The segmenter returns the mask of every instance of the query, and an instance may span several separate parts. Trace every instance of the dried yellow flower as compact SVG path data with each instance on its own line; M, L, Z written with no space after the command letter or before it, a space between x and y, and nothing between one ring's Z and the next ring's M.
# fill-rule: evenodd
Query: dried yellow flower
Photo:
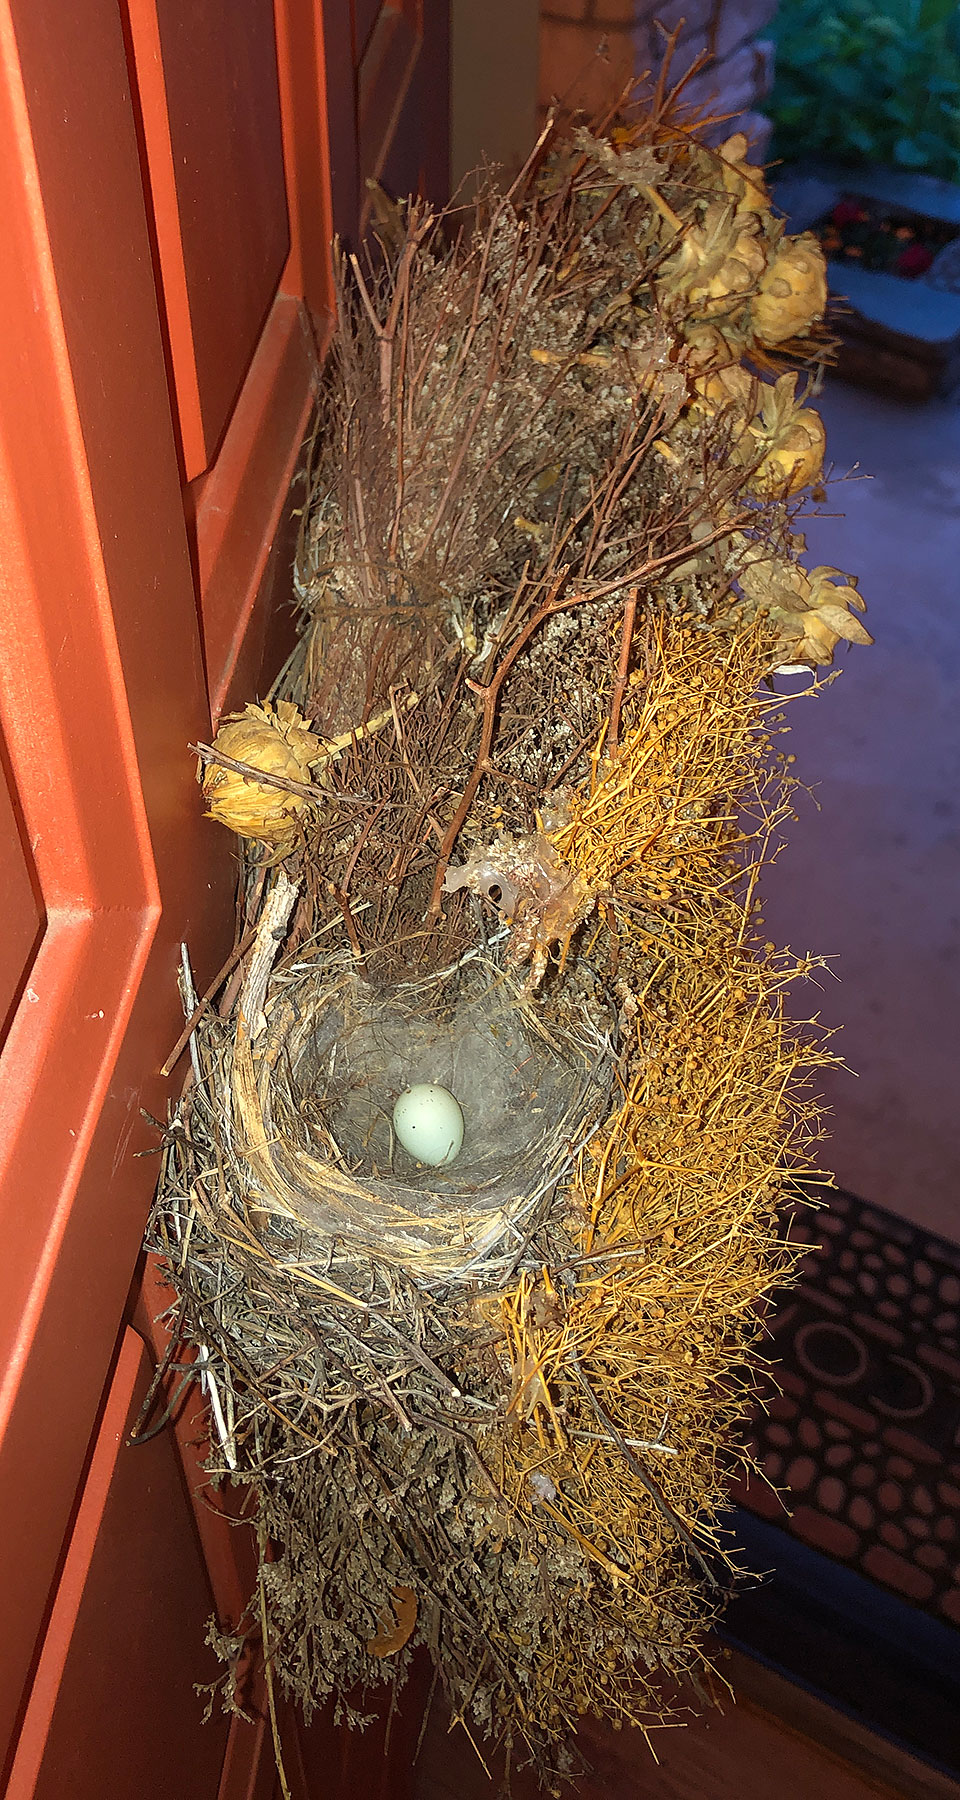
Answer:
M742 566L738 580L746 604L734 610L741 612L763 611L778 628L774 667L779 671L830 664L840 639L869 646L874 641L851 609L866 610L854 580L830 565L820 565L809 571L797 563L759 551Z
M757 216L750 214L738 216L734 199L719 198L709 203L700 222L685 229L675 250L662 264L656 285L659 296L665 300L682 296L689 308L710 315L720 314L753 292L765 270L766 256ZM675 229L667 220L664 231L675 235Z
M752 479L752 485L757 492L793 494L819 478L822 473L826 440L824 426L818 413L795 398L797 376L795 372L782 375L774 385L761 384L761 404L750 428L757 448L764 453Z
M826 263L819 242L811 232L792 238L784 238L759 283L759 291L751 303L751 321L755 335L764 344L774 347L804 333L824 315L827 299Z
M302 784L309 783L311 764L321 752L321 743L295 705L281 700L276 707L248 704L242 713L230 716L218 730L213 748L232 760L274 776ZM292 842L295 818L305 805L305 796L264 783L213 762L203 772L202 785L210 816L241 836L279 846Z
M735 430L729 453L745 467L753 468L749 486L759 494L792 494L821 476L826 435L819 415L796 399L797 373L783 374L774 385L757 380L738 364L731 363L709 369L695 377L692 411L710 416L729 414Z
M752 418L756 407L758 380L738 363L730 362L722 366L709 368L694 380L693 411L713 415L728 409L738 415L745 427Z
M769 215L771 203L762 169L745 161L749 141L744 133L738 131L718 147L722 166L722 176L725 189L737 202L738 213L753 212L763 221Z
M702 322L696 322L684 329L684 336L687 347L686 368L692 375L699 375L728 366L737 356L723 332L717 326Z

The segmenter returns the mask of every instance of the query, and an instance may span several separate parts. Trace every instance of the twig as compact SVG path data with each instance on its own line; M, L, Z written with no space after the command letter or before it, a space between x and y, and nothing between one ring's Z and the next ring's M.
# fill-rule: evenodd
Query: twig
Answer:
M674 1447L655 1441L625 1438L624 1443L631 1447L651 1451L670 1457L674 1456L678 1453ZM599 1442L608 1446L617 1442L603 1433L584 1430L569 1430L568 1435L575 1441Z
M580 593L566 600L557 599L558 590L566 576L562 576L553 591L531 617L498 667L490 682L482 687L468 680L468 686L483 700L483 722L480 746L475 765L453 819L444 836L426 918L431 921L436 918L440 909L443 882L453 845L466 818L489 762L495 727L497 701L504 679L533 634L546 619L563 610L567 610L581 603L587 597Z
M165 1078L169 1076L200 1020L208 1009L212 999L225 979L254 943L256 936L256 927L252 927L234 948L189 1015L179 1038L159 1071L160 1075Z
M353 953L358 959L363 957L363 950L346 895L341 888L333 886L333 895L341 909Z
M570 1361L576 1381L583 1391L600 1422L616 1443L629 1466L650 1496L663 1517L670 1523L701 1570L710 1587L719 1591L720 1584L698 1547L689 1528L669 1504L658 1485L600 1403L583 1374L576 1354L570 1351Z
M260 1566L258 1574L259 1606L264 1662L264 1673L273 1746L277 1773L283 1800L292 1800L290 1789L286 1777L272 1675L272 1654L269 1646L266 1596L263 1572L266 1545L261 1537L260 1550Z
M220 1444L229 1469L234 1472L237 1467L236 1453L211 1365L212 1359L208 1344L199 1343L197 1354L197 1362L200 1373L200 1380L209 1400Z
M184 941L180 944L180 985L184 1012L189 1015L197 1008L197 997L192 972L188 947ZM203 1079L198 1050L191 1033L189 1037L190 1056L194 1079L200 1085Z
M231 758L213 746L200 743L187 745L190 752L197 755L204 764L212 763L239 774L254 782L298 795L318 804L325 798L314 785L279 776L250 764Z
M419 703L422 696L417 690L411 690L398 702L392 694L391 706L370 719L346 730L324 743L320 754L314 761L314 766L327 761L336 759L358 742L381 730L395 718L395 708L399 707L406 712L412 711Z
M393 349L397 324L409 285L412 260L416 251L433 226L434 215L430 213L410 230L398 265L394 291L386 323L381 323L366 286L357 256L351 252L349 261L363 305L378 341L380 368L381 405L384 421L389 419L393 383L392 376Z
M156 1393L173 1363L173 1358L180 1343L186 1309L186 1298L180 1296L177 1319L170 1327L166 1345L152 1377L137 1418L130 1431L127 1442L130 1446L142 1440L146 1419L149 1415ZM164 1424L172 1409L172 1403L168 1403L163 1416ZM193 1377L195 1372L192 1367L188 1372L188 1379Z
M187 748L206 764L212 763L239 774L254 782L298 795L319 805L331 797L312 783L305 783L274 774L257 766L233 759L214 746L196 742ZM337 759L353 746L388 725L395 717L394 707L398 706L408 712L418 705L421 695L413 689L393 705L373 718L349 728L323 743L311 766L318 767L327 762Z
M365 844L373 829L386 809L387 802L383 801L371 812L363 825L347 865L339 888L335 890L338 899L342 906L346 900L351 880L358 860Z
M607 752L610 757L615 756L618 746L620 715L628 680L629 665L638 599L638 589L635 588L626 602L618 669L611 702Z

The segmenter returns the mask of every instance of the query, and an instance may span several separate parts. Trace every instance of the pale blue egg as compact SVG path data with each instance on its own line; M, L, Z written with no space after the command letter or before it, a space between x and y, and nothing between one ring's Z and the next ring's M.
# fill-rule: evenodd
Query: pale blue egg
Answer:
M393 1110L393 1125L398 1141L417 1162L436 1167L453 1163L461 1151L464 1134L464 1121L461 1109L454 1095L441 1085L421 1083L408 1088L398 1099Z

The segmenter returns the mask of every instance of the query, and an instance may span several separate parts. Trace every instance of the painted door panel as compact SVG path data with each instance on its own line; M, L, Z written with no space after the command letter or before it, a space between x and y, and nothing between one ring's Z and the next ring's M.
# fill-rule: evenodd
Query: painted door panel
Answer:
M422 43L422 10L413 0L386 0L376 18L358 65L357 84L358 140L362 201L364 180L378 180L381 176Z
M359 66L378 18L384 9L384 0L354 0L353 9L353 53L355 65Z
M269 553L279 527L313 402L315 371L326 334L318 335L301 301L283 294L274 302L216 463L187 496L187 505L194 508L194 544L201 598L203 638L212 713L217 718L230 698L239 705L254 694L259 673L258 655L265 627L264 578Z
M11 1016L27 982L34 955L43 932L44 915L41 891L20 814L5 747L0 741L0 914L5 922L0 938L0 1047Z
M271 5L258 0L127 0L127 11L186 480L193 480L213 460L278 286L289 248L275 32Z
M137 1252L147 1171L130 1156L149 1141L138 1108L163 1108L163 1089L152 1077L170 1040L178 936L188 932L204 967L225 935L225 919L208 901L228 870L220 847L203 840L180 747L208 718L196 618L119 17L107 0L85 6L82 31L65 32L63 9L31 3L0 12L0 175L6 247L0 270L3 357L0 373L0 509L4 549L0 710L13 779L42 894L46 926L0 1059L0 1220L4 1241L0 1319L0 1582L15 1629L0 1634L0 1744L9 1741L80 1479Z
M193 1682L211 1676L199 1622L213 1602L223 1622L235 1625L252 1576L239 1534L199 1497L198 1411L155 1445L123 1450L120 1429L144 1375L142 1346L126 1325L134 1302L148 1321L160 1310L154 1289L137 1300L138 1251L155 1172L156 1128L176 1086L157 1074L181 1028L176 976L184 939L201 988L222 962L231 939L234 862L230 840L202 820L188 744L210 736L221 707L257 692L265 649L289 613L289 490L329 322L331 224L327 39L348 7L318 0L129 0L0 0L0 543L0 828L6 925L0 971L0 1232L0 1593L0 1779L14 1794L177 1793L180 1800L267 1796L273 1790L272 1748L261 1727L211 1726L199 1742ZM347 164L359 172L356 66L350 65ZM166 1618L147 1551L167 1572L176 1603ZM179 1749L159 1775L158 1717Z
M150 1381L151 1365L141 1338L128 1329L121 1346L57 1590L7 1792L7 1800L101 1800L141 1800L153 1794L217 1793L228 1737L228 1720L219 1714L206 1727L193 1688L205 1621L212 1609L212 1598L174 1439L163 1433L129 1451L125 1442ZM208 1679L217 1672L214 1657L208 1652Z

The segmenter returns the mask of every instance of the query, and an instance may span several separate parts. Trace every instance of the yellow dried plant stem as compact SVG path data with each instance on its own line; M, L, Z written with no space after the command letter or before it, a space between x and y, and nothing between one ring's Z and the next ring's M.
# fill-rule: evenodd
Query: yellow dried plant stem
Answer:
M394 705L372 718L324 741L320 752L313 762L314 768L321 766L324 762L337 759L355 743L361 742L391 723L395 716ZM409 712L419 704L421 696L415 689L394 703L398 711Z
M576 1371L588 1370L589 1387L628 1445L637 1445L666 1502L701 1544L721 1553L712 1526L725 1501L737 1419L746 1411L751 1382L747 1357L758 1328L758 1299L784 1271L791 1257L779 1240L775 1209L786 1173L814 1177L813 1153L820 1128L807 1084L809 1070L831 1058L785 1017L784 989L811 966L759 954L749 939L755 884L750 855L759 860L786 802L780 777L770 771L765 716L769 703L758 691L770 636L761 630L724 642L697 629L661 622L654 627L653 676L638 696L614 758L594 757L592 780L572 800L567 824L551 836L558 852L583 880L660 914L649 999L639 1001L640 1053L622 1105L582 1155L570 1202L584 1219L580 1246L585 1261L574 1288L563 1295L562 1319L550 1324L551 1307L537 1309L537 1292L552 1300L559 1288L527 1271L500 1303L516 1405L486 1453L500 1467L504 1491L580 1544L618 1604L639 1610L664 1592L680 1551L676 1537L616 1442L604 1440L577 1384ZM747 798L756 811L756 849L748 852L739 898L727 871L731 840L746 842L736 814ZM621 933L643 937L636 910L620 910ZM528 1478L545 1470L564 1492L541 1494ZM521 1396L536 1394L525 1418Z

